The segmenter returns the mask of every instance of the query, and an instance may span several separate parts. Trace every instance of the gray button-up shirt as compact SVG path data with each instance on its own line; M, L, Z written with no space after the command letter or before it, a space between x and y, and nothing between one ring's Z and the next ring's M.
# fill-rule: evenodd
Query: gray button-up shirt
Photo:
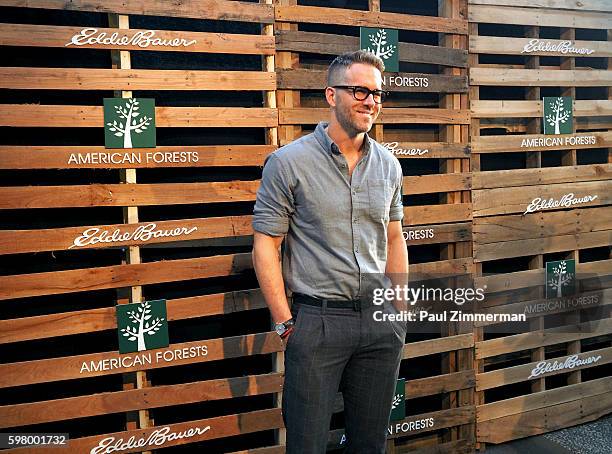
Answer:
M388 280L383 277L387 258L387 227L389 222L403 219L402 194L402 171L399 162L390 151L366 135L362 156L350 178L346 159L326 132L327 123L319 123L315 131L277 150L266 159L254 210L253 230L272 236L287 236L283 256L283 275L288 290L324 299L359 299L372 286L388 286Z

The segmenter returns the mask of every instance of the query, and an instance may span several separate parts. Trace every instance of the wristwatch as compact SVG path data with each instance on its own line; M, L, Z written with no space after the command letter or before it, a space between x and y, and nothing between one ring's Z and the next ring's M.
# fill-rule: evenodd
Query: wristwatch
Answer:
M278 335L282 338L284 338L292 329L295 324L295 322L293 318L290 319L284 322L275 324L275 330Z

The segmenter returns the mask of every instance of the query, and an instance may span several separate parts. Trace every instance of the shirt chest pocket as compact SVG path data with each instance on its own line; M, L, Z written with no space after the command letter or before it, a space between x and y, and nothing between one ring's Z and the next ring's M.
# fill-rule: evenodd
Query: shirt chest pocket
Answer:
M371 217L376 221L388 222L391 197L391 188L389 180L383 179L373 179L368 181L368 192L369 212Z

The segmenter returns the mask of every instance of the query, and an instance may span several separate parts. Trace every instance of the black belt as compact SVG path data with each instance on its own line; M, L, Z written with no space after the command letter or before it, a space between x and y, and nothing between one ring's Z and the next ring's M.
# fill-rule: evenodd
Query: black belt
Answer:
M323 307L325 302L327 308L334 308L351 309L356 311L360 311L363 309L372 305L372 303L358 299L354 300L338 300L320 299L308 295L297 293L293 293L293 301L296 303L319 307Z

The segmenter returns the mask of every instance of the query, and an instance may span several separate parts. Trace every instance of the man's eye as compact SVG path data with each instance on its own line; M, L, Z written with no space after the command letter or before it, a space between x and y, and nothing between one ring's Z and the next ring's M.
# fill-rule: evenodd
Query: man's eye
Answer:
M356 94L362 97L367 97L369 94L369 90L362 88L356 88Z

